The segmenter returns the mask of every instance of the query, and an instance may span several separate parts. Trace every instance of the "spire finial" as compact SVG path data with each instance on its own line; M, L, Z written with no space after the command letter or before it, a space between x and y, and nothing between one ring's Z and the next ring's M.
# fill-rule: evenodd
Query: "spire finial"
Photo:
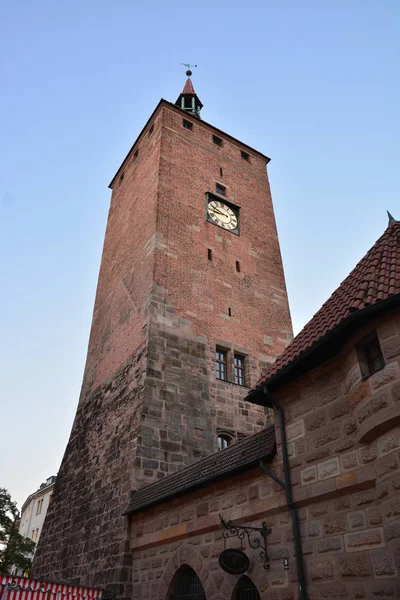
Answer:
M189 78L192 74L191 68L193 67L197 67L197 65L193 64L185 63L181 63L181 65L185 66L187 69L186 74Z
M397 222L388 210L387 209L387 213L389 221L388 225L390 225Z

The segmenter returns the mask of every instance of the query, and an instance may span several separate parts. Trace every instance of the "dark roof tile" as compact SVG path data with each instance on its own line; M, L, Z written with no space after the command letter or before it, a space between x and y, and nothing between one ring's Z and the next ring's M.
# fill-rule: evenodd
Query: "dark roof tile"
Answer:
M264 430L205 458L167 477L136 491L133 495L125 514L130 514L159 503L179 494L190 491L232 473L257 464L263 458L272 458L275 454L276 450L274 425L270 425Z

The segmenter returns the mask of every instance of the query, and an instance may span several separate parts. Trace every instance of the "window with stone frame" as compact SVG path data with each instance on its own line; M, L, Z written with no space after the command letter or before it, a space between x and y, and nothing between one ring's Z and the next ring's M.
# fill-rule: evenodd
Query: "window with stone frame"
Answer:
M356 348L359 364L363 380L384 368L385 363L378 337L376 332L372 332L357 343Z
M216 347L215 363L216 375L216 379L227 381L228 379L228 350L218 347Z
M234 355L234 383L238 385L244 386L246 385L245 361L246 357L245 356L235 352Z

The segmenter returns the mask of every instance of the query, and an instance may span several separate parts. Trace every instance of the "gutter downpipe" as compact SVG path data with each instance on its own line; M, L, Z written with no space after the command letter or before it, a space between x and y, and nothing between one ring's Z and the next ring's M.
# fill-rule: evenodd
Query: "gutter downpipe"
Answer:
M262 390L269 402L279 413L279 422L281 435L282 451L285 485L286 498L288 507L291 512L292 522L292 527L295 551L297 572L299 581L298 584L300 596L300 600L308 600L302 548L300 526L297 508L293 501L292 491L292 487L289 462L288 457L284 410L278 402L274 399L265 385Z

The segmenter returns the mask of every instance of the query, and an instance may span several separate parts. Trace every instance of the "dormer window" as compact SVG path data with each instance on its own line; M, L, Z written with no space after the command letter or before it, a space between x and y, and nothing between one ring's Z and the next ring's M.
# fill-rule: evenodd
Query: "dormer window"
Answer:
M218 435L218 450L223 450L230 446L231 442L231 438L226 435Z
M385 363L378 337L375 331L358 342L356 347L362 378L365 379L384 368Z

